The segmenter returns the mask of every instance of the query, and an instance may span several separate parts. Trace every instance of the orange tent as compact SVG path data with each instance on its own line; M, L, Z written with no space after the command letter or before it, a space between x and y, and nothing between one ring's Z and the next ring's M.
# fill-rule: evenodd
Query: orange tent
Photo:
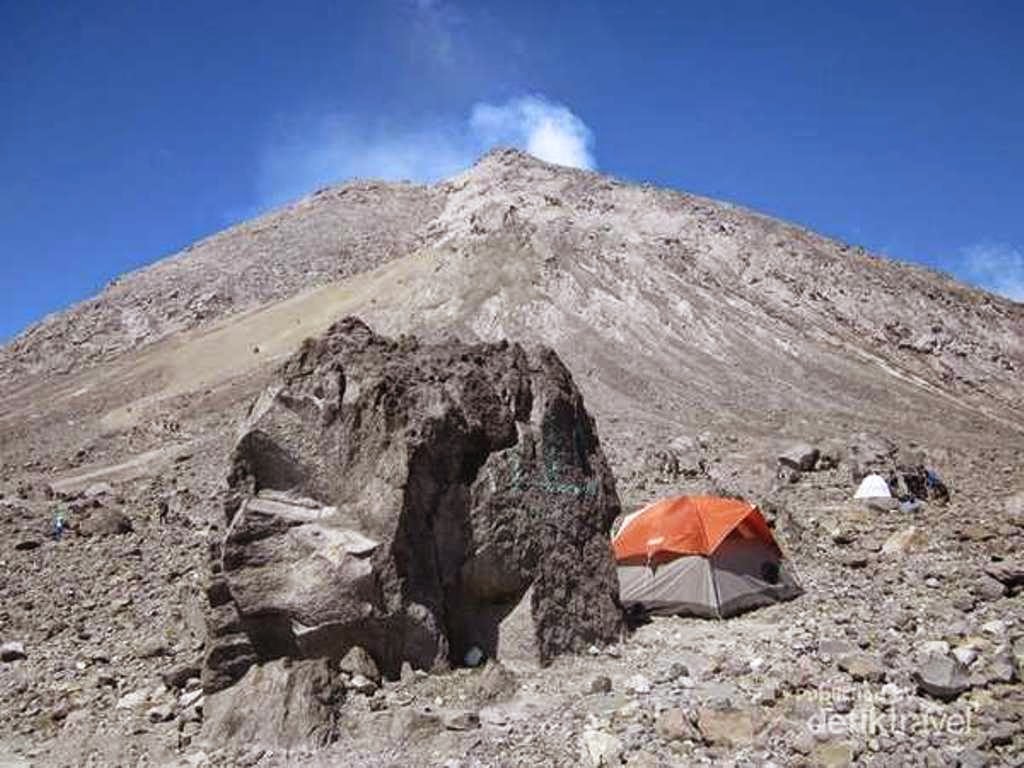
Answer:
M673 559L681 555L712 555L731 533L736 531L746 539L758 539L778 551L778 547L762 514L757 507L744 500L705 496L677 496L652 503L628 519L613 544L616 561L623 564L655 563Z
M650 614L677 614L724 618L754 608L794 598L802 592L764 518L756 506L742 500L701 496L679 496L655 502L626 518L612 542L617 568L622 604L630 610L639 609Z

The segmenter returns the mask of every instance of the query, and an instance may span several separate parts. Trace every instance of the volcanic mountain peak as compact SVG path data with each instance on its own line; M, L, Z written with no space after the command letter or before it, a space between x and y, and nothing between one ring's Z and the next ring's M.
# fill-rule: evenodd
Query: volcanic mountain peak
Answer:
M98 380L119 397L92 406L112 435L136 426L154 410L174 414L173 398L234 386L232 398L248 396L273 364L343 314L360 314L385 333L448 334L490 340L508 337L552 345L571 366L599 418L628 418L643 442L720 421L771 433L782 423L904 423L913 432L942 410L949 429L976 429L979 422L1018 432L1024 428L1019 373L1024 366L1024 306L967 287L927 269L891 262L760 214L692 195L619 181L597 173L550 165L516 150L492 150L461 175L432 186L358 181L323 189L291 205L198 242L178 254L116 281L99 296L43 321L0 350L0 380L7 394L2 411L15 420L47 391L95 393ZM50 417L81 405L56 398Z

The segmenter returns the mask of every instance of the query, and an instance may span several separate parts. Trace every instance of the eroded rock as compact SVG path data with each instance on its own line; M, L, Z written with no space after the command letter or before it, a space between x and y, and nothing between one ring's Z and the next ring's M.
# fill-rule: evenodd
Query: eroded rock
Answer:
M396 677L404 660L423 670L458 664L475 645L490 659L500 655L502 623L519 606L526 615L516 623L518 634L541 664L558 654L616 640L624 626L607 534L620 509L612 476L579 393L558 357L545 347L527 350L513 344L421 344L411 337L393 341L376 335L356 318L339 321L320 340L310 340L284 365L277 380L250 408L232 459L225 539L213 549L210 632L204 683L209 691L231 684L257 659L341 657L355 645L364 646L387 677Z
M295 662L282 659L250 668L242 679L230 689L207 696L204 705L203 737L214 744L244 744L266 749L288 751L320 748L332 742L336 736L337 705L343 694L327 660L307 660Z

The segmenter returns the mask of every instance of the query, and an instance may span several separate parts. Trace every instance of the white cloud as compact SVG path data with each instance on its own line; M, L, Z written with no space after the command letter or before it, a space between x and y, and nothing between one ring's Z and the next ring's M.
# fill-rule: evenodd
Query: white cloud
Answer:
M478 104L474 107L470 120L473 131L490 145L507 144L520 147L537 157L548 162L573 167L591 169L596 165L590 149L592 133L583 121L565 106L552 103L540 97L529 96L512 100L503 105Z
M961 252L961 259L956 272L963 278L996 293L1019 302L1024 302L1024 251L1008 244L985 242L966 247Z
M368 123L347 115L331 115L317 119L283 124L263 153L259 163L258 209L264 209L302 196L321 186L353 178L434 182L464 170L489 148L500 145L518 147L545 161L578 168L594 169L593 136L586 124L566 106L539 96L524 96L500 104L476 103L466 119L433 121L418 125L398 125L384 122Z

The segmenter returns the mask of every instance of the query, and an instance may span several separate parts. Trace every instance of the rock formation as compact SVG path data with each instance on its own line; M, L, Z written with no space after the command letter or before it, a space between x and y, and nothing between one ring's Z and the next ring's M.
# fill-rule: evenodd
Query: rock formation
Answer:
M255 662L278 658L339 658L356 645L366 648L386 675L396 677L404 660L423 670L459 663L474 646L493 658L510 613L527 622L536 660L545 663L555 655L618 639L622 622L607 533L621 507L591 419L568 371L551 350L505 343L469 345L454 341L427 346L408 336L396 341L377 336L358 319L345 318L318 340L309 340L283 367L278 378L254 403L241 430L231 466L226 535L214 548L210 630L204 684L215 691L237 679ZM527 595L529 610L514 611Z

